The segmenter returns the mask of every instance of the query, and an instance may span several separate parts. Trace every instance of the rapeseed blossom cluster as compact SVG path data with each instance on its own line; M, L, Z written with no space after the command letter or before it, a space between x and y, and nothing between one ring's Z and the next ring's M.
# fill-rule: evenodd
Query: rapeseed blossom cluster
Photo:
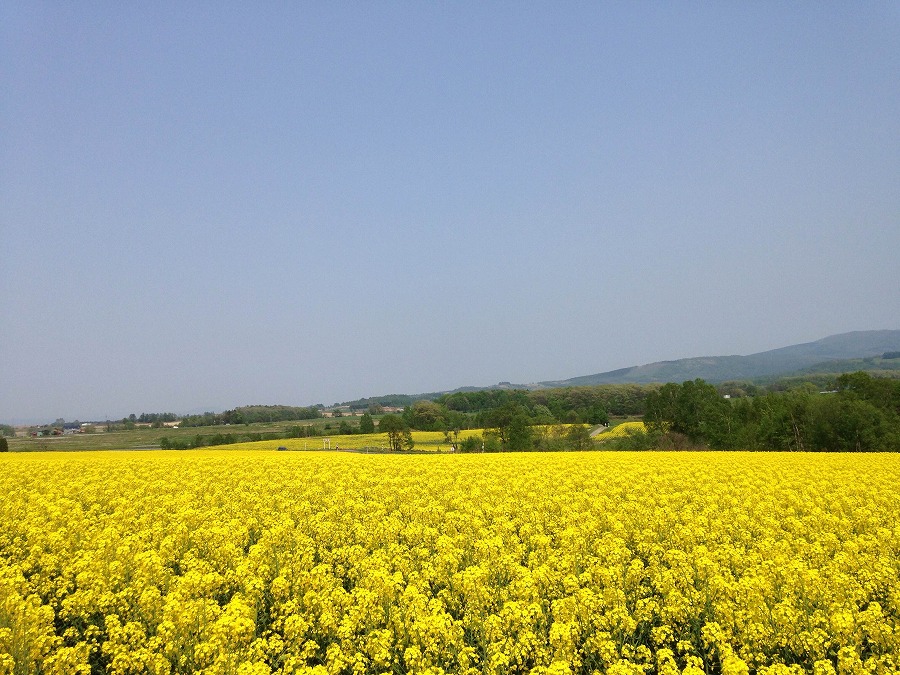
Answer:
M599 434L595 437L597 441L602 441L614 439L625 438L630 434L646 432L646 428L643 422L639 421L632 421L618 424L610 429Z
M197 673L213 675L429 673L572 675L579 673L690 675L884 674L900 672L900 461L895 455L825 455L729 453L589 453L413 456L225 451L8 455L0 460L0 674Z

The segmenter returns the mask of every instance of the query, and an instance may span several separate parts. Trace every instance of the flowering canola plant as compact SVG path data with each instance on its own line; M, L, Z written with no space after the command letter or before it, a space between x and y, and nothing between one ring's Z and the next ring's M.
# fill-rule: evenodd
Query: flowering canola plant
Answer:
M623 422L608 430L598 434L595 438L600 441L627 437L629 434L637 432L646 432L646 428L643 422L639 421L633 421L631 422Z
M0 674L212 674L218 675L398 673L684 675L900 673L900 459L895 455L822 455L745 453L587 453L412 456L229 451L10 454L0 461Z

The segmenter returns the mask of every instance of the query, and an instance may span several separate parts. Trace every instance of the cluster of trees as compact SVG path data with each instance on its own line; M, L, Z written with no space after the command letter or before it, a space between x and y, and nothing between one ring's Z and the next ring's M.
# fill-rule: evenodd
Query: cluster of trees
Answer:
M644 419L648 432L625 440L624 445L651 447L708 447L718 449L837 451L849 452L894 450L900 446L900 381L873 377L863 371L839 376L836 389L824 392L808 386L785 392L772 392L752 397L726 399L711 385L699 379L678 384L666 384L647 398Z
M199 434L192 437L175 438L161 437L160 442L160 449L174 449L179 450L200 448L205 447L266 440L277 440L284 437L281 433L253 433L251 434L219 434L203 435Z
M529 391L523 390L487 390L467 392L456 392L438 397L435 402L450 411L456 411L472 415L492 410L510 404L516 404L523 407L530 417L542 424L561 423L580 423L595 424L606 423L610 415L619 416L639 415L643 412L645 399L649 394L658 389L659 385L624 384L554 388Z
M362 398L342 403L335 403L333 407L347 406L353 411L367 410L373 414L380 414L385 407L390 407L399 408L408 406L420 398L427 399L432 398L432 395L423 395L419 397L411 395L397 394L379 396Z
M502 448L520 450L530 449L540 442L538 433L531 427L561 424L589 425L608 424L610 415L640 415L644 409L644 402L649 395L659 389L659 385L603 385L590 387L571 387L532 391L498 389L446 394L435 399L415 401L404 410L401 418L410 429L430 431L450 431L474 428L486 428L495 430Z
M142 413L136 417L132 413L129 417L130 420L138 423L156 425L161 425L167 422L174 422L179 420L179 416L174 413Z
M212 446L266 440L277 440L295 438L319 437L333 433L343 435L358 433L366 433L385 432L389 433L389 441L391 431L395 425L394 418L398 419L402 430L408 430L403 440L410 443L408 448L398 440L396 449L411 449L411 437L408 431L409 427L400 415L386 415L377 426L372 415L367 412L361 415L359 425L353 425L349 421L342 419L333 427L331 423L319 426L313 424L295 425L287 427L284 432L246 433L219 433L176 438L162 437L159 444L162 449L191 449ZM305 407L299 410L310 410Z
M266 432L234 433L198 434L192 437L183 437L175 438L161 437L160 442L160 449L190 449L239 443L269 440L278 440L292 438L304 438L321 436L324 431L313 425L296 425L288 427L284 432Z
M420 400L407 407L402 414L403 421L412 429L427 431L446 431L490 427L505 427L509 424L498 424L498 420L516 417L516 425L552 424L561 421L544 405L536 404L528 398L528 391L501 391L473 392L462 395L468 397L469 394L484 394L484 396L472 397L478 404L461 401L458 394L451 395L447 398L442 397L434 401ZM599 410L596 416L596 423L606 422L607 417L605 411Z
M868 451L893 450L900 447L900 380L876 377L861 371L830 378L825 392L821 381L786 384L785 379L765 385L746 382L730 382L713 385L699 379L682 383L580 386L529 391L502 389L460 392L415 400L402 394L360 400L350 406L356 410L367 408L357 424L347 419L330 421L321 428L311 424L291 426L282 432L212 434L160 439L161 448L183 449L242 442L353 433L386 433L392 451L413 449L411 430L444 431L447 441L462 452L585 449L592 446L588 425L607 424L610 416L643 416L648 432L635 434L615 443L622 448L696 448L827 451ZM284 406L246 406L228 411L181 417L181 426L192 427L322 419L322 405L304 407ZM180 419L173 413L144 413L123 419L125 427L140 423L158 426ZM377 423L374 416L383 413L382 404L405 404L403 413L383 415ZM483 436L460 439L461 429L485 428ZM0 437L14 434L12 427L0 424ZM59 419L56 428L79 426Z
M422 399L411 402L401 414L385 415L378 424L377 431L388 433L391 449L397 451L412 448L411 430L440 431L447 433L447 441L463 452L585 449L591 446L590 429L585 425L608 424L610 408L617 415L633 415L643 413L643 402L649 394L658 389L659 385L605 385L590 387L572 387L534 391L502 389L452 393L440 396L433 400ZM483 436L459 439L460 430L482 428L487 430ZM374 425L364 414L358 430L366 434L374 431Z
M440 405L430 401L417 401L401 415L389 414L381 418L377 427L378 432L387 433L390 450L395 452L413 449L412 429L444 431L446 440L461 453L544 450L582 450L591 448L590 427L583 425L536 425L525 406L510 402L479 415L479 426L485 429L482 435L460 437L461 428L447 429L440 414L446 411Z
M481 438L472 436L463 440L457 447L462 452L543 451L587 450L593 447L589 426L581 424L564 424L531 426L524 429L514 422L505 434L501 428L487 428Z
M218 413L207 412L197 415L182 416L181 427L192 427L257 423L261 422L266 423L285 421L315 419L322 418L321 405L302 407L274 405L268 406L245 406Z
M418 400L405 408L400 416L405 424L412 429L423 431L444 431L473 428L476 421L474 417L457 411L448 409L444 404L428 400Z
M367 412L361 416L358 425L354 425L346 419L342 419L337 423L337 427L334 432L341 435L346 435L358 433L366 434L367 433L375 433L376 427L373 416ZM311 431L309 435L319 435L327 432L331 432L333 428L331 423L326 423L323 427L321 432Z
M533 426L536 420L529 415L529 411L524 405L514 402L509 402L478 414L482 427L493 430L500 443L502 450L521 451L533 449L534 431Z
M387 433L389 447L391 451L396 452L403 450L412 450L414 446L410 428L404 419L400 415L394 414L387 414L380 419L378 423L378 433Z
M527 397L537 405L545 405L559 422L576 423L580 422L589 424L606 423L607 419L597 419L602 415L610 415L620 417L640 415L643 411L645 398L658 388L658 384L621 384L556 388L529 392Z
M148 424L153 428L162 428L166 422L172 422L176 421L180 418L175 413L143 413L139 416L132 414L121 420L121 427L127 430L131 430L135 428L137 424Z

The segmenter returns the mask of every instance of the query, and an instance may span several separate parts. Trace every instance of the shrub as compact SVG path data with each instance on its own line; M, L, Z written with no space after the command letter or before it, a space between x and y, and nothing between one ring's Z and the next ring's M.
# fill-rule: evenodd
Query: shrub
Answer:
M473 435L465 437L459 444L459 451L465 453L471 453L480 452L482 448L482 443L481 438Z

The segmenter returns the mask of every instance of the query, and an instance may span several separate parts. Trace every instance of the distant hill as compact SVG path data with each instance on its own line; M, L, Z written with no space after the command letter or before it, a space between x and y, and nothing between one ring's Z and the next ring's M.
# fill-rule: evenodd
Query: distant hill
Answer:
M799 344L749 355L709 356L663 361L566 379L527 384L504 382L489 386L466 386L451 391L427 393L411 396L411 400L436 398L442 394L490 389L521 389L528 390L608 384L641 384L675 382L679 383L700 378L712 383L737 380L747 381L830 373L852 372L857 370L878 371L895 371L900 369L900 361L896 358L883 359L882 355L895 356L890 352L900 352L900 330L853 331L852 332L830 336L814 342ZM359 399L366 403L376 399Z
M576 386L608 384L666 382L681 382L698 378L711 382L735 380L750 380L780 376L815 367L817 373L826 370L830 362L881 357L884 353L900 350L900 330L878 330L874 331L859 331L830 336L814 342L789 346L745 356L738 355L697 357L658 362L563 380L538 383L543 387ZM829 372L843 372L842 368Z
M738 355L697 357L658 362L564 380L538 383L543 387L556 386L579 386L601 384L668 382L681 382L698 378L711 382L735 380L751 380L786 375L815 366L818 372L822 372L829 362L880 357L885 353L900 350L900 330L879 330L875 331L859 331L830 336L814 342L789 346L745 356ZM831 372L842 372L842 368Z
M886 358L878 357L871 357L828 361L816 364L785 375L779 374L779 378L788 377L797 378L810 375L852 373L852 372L865 371L875 376L900 378L900 352L890 352Z

